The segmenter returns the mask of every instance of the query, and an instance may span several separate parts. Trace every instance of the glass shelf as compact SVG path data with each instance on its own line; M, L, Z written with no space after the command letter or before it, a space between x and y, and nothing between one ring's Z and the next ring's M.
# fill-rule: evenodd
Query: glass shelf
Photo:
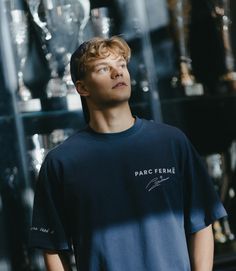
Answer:
M236 93L221 93L223 94L209 95L190 96L186 96L170 98L166 99L167 98L160 99L160 101L162 104L173 103L182 103L187 102L204 101L209 102L209 101L213 102L220 101L236 99Z
M69 111L67 110L58 110L54 111L49 111L31 112L23 113L21 114L23 121L25 129L25 134L28 135L32 135L38 133L46 134L51 132L56 129L72 128L76 130L81 128L86 125L85 124L85 120L84 119L82 110Z
M57 117L72 115L76 116L77 115L83 115L82 110L74 110L69 111L66 109L62 110L46 111L29 112L25 112L21 113L21 115L23 119L40 118Z

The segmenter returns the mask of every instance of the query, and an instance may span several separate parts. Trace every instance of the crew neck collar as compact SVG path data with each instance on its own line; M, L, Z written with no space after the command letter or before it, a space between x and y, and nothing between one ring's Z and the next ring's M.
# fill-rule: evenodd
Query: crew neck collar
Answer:
M135 116L135 121L133 125L129 128L125 130L120 132L108 133L103 133L94 131L89 125L86 128L86 130L89 134L98 138L119 138L125 136L130 135L134 133L138 130L142 123L142 120L139 118Z

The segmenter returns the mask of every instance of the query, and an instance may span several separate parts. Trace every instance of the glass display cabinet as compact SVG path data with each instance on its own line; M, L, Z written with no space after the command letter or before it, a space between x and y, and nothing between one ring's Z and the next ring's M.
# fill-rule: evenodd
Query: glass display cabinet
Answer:
M164 122L178 127L185 132L205 160L217 190L229 213L229 218L214 223L215 243L215 270L232 270L236 265L236 245L235 241L236 227L235 175L236 169L236 126L234 125L236 117L236 81L235 64L236 32L235 2L227 0L138 0L105 0L2 0L0 4L0 81L1 85L0 96L0 141L1 145L0 160L0 231L6 233L0 243L0 271L39 271L44 270L43 260L39 253L31 250L27 247L28 231L30 223L35 182L42 161L48 151L86 124L84 119L80 100L70 79L68 63L72 52L81 42L94 36L108 37L114 35L120 35L128 42L132 51L132 57L129 66L131 76L132 92L130 103L133 114L159 122Z

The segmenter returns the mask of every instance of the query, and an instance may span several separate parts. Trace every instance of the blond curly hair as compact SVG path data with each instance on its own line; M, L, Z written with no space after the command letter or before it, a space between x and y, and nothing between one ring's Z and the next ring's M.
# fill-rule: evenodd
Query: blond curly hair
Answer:
M98 37L92 38L92 39L81 44L78 48L72 55L70 64L72 81L75 83L79 80L83 79L85 77L87 69L90 63L95 60L105 58L111 54L111 53L120 56L124 57L124 58L128 64L130 59L131 53L130 47L128 45L125 40L117 36L114 36L110 38L104 38Z

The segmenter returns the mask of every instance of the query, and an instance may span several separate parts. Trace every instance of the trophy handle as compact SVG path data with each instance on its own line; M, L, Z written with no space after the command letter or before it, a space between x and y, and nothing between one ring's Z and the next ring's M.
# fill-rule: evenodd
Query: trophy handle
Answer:
M34 21L44 33L45 37L45 40L50 40L52 36L50 32L46 26L46 23L40 20L38 13L38 11L41 0L27 0L30 12L32 16Z
M88 0L78 0L80 4L83 9L83 15L84 15L82 20L81 23L79 33L79 43L82 43L83 41L83 33L84 29L88 22L90 18L90 1Z

